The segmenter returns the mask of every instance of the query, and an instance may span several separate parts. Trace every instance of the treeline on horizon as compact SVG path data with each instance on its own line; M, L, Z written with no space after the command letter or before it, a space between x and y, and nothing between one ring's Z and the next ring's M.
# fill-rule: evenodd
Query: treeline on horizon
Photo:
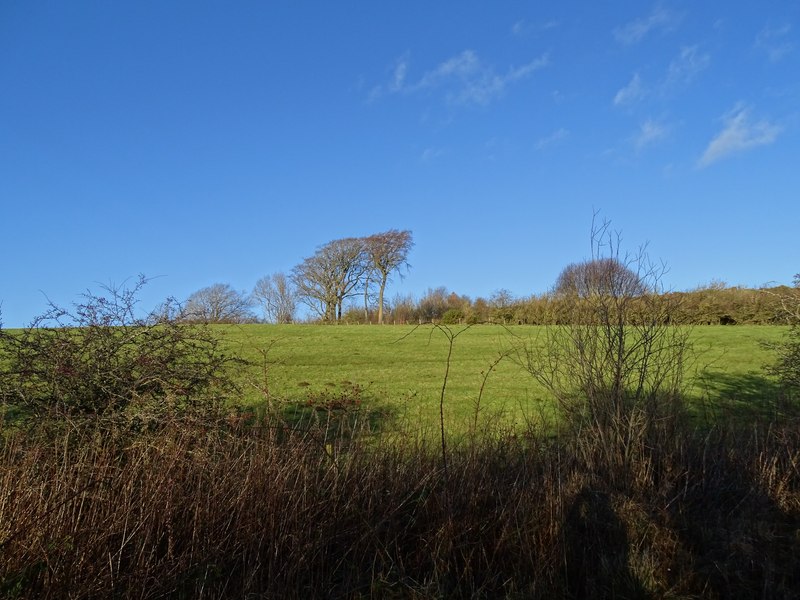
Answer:
M396 294L384 303L383 323L400 325L426 323L461 324L546 325L569 324L572 298L553 292L516 298L509 290L500 289L488 298L480 297L474 298L454 292L441 286L429 289L419 299L411 294ZM689 291L662 293L675 301L677 308L671 316L676 324L698 325L787 325L782 301L794 292L794 288L784 285L756 289L713 282ZM200 292L206 292L216 287L239 298L240 310L214 317L210 314L197 318L189 316L188 320L224 323L326 323L325 319L313 314L304 319L297 318L296 307L285 309L279 319L267 313L259 315L261 306L257 297L249 297L223 284L217 284ZM344 324L373 324L378 322L377 308L372 304L366 308L353 303L346 305L338 322ZM196 300L190 299L187 305L191 307Z
M515 299L507 290L500 290L487 299L480 297L472 299L440 287L428 290L422 298L415 300L413 296L396 296L389 308L390 322L401 324L427 322L482 324L556 325L570 323L571 304L575 299L552 292ZM676 311L671 316L676 324L701 325L731 325L740 324L763 325L787 325L782 299L792 294L793 288L785 285L758 289L725 286L724 284L715 283L691 291L662 293L676 303ZM344 321L350 323L365 323L363 311L349 310L344 314Z
M409 266L408 255L414 244L412 232L392 230L366 236L337 239L325 243L288 273L279 272L259 279L251 292L241 292L222 282L197 291L189 297L177 316L180 320L210 323L291 323L300 321L310 323L363 324L373 323L408 324L436 323L449 324L559 325L572 323L573 304L596 294L637 297L663 296L676 305L670 312L671 323L695 325L786 324L785 299L794 293L793 287L783 286L755 289L727 285L719 280L686 292L665 291L661 284L662 271L641 270L647 256L619 256L618 249L605 257L599 252L590 260L570 264L563 268L550 292L518 298L506 289L499 289L488 298L461 295L444 287L430 288L419 299L410 294L396 294L390 298L386 292L393 275L402 277ZM607 222L595 232L605 235L609 227ZM306 309L302 318L298 318L301 304Z

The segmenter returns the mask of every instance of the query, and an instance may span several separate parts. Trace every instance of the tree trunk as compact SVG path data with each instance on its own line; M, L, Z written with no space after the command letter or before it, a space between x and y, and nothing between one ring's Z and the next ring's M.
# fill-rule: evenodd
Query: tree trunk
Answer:
M384 292L386 284L388 278L388 274L382 274L382 277L379 291L378 306L378 324L383 324L383 316L384 296Z
M368 275L365 282L364 295L364 315L365 323L369 323L369 310L368 306L369 292L369 286L370 280Z

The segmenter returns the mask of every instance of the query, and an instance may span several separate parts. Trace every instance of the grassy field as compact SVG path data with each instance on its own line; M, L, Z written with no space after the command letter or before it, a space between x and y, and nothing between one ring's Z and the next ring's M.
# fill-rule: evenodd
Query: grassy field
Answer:
M470 420L485 372L497 357L522 339L534 344L542 328L475 326L455 338L446 400L448 435L447 449L424 436L436 432L439 400L450 346L444 331L430 327L253 326L217 328L232 351L251 361L241 375L246 405L272 403L309 419L296 424L269 414L237 417L233 411L166 410L153 420L126 419L117 414L44 414L19 426L0 419L0 598L156 597L393 598L800 598L800 575L796 566L800 548L800 420L776 411L777 390L762 369L771 357L761 342L779 340L785 330L759 327L700 327L691 332L695 349L686 392L694 406L719 419L716 427L698 427L679 413L638 420L585 421L555 437L550 429L524 427L525 416L552 409L552 400L511 360L500 361L487 380L477 435L459 435ZM385 436L364 428L363 411L325 410L343 399L391 409ZM520 427L511 432L493 420L498 413Z
M348 396L356 385L365 404L389 407L394 417L424 427L435 427L449 347L446 333L431 326L373 326L250 325L225 328L224 333L234 352L254 363L243 377L246 404L257 406L268 396L277 401L302 401L310 397ZM734 327L696 327L692 332L693 360L687 372L688 397L694 406L711 415L730 409L737 414L766 413L774 409L775 388L762 368L772 360L770 351L761 342L778 341L786 330L780 327L738 326ZM460 333L454 342L445 403L446 417L451 428L460 429L472 420L484 376L501 354L523 340L535 344L542 329L528 326L506 327L484 326L450 328L451 333ZM481 419L502 419L511 425L553 410L545 389L507 357L490 369L481 400Z

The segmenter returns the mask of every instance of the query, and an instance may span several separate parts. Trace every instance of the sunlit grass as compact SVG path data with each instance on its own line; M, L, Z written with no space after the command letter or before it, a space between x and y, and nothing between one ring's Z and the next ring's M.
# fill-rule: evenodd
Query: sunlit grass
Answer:
M253 363L243 376L244 403L257 406L264 403L267 392L274 401L301 401L311 394L341 390L357 384L369 402L391 405L395 414L422 428L435 428L438 420L438 403L443 383L449 343L446 334L432 326L366 326L247 325L224 328L224 334L234 352ZM772 360L770 351L761 344L766 341L777 341L786 331L780 327L737 326L733 327L696 327L691 332L692 358L687 368L687 396L692 402L713 403L718 398L730 400L730 388L737 383L768 383L762 367ZM544 328L525 326L507 327L482 325L467 328L455 339L446 393L445 414L449 427L459 431L472 422L484 376L499 356L521 342L536 344ZM519 424L553 412L553 407L546 390L509 358L505 358L490 370L481 398L479 425L486 419ZM449 326L452 332L459 332L464 326Z

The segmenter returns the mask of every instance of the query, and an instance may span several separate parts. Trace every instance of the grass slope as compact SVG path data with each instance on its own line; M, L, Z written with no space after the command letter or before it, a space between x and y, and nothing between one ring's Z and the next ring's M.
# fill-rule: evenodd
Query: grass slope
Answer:
M366 401L391 407L396 416L403 417L420 428L436 428L438 405L444 378L449 344L446 334L431 326L382 326L248 325L224 328L224 334L233 351L254 364L243 376L245 403L256 406L264 402L266 390L273 399L302 401L310 396L348 394L355 384ZM763 366L772 360L771 353L761 343L778 341L786 330L780 327L740 326L732 327L696 327L691 334L695 357L687 373L689 399L700 409L712 415L721 407L745 414L774 411L774 385L763 373ZM508 327L480 325L463 330L454 342L444 410L450 427L461 430L472 418L485 373L501 354L522 340L535 343L543 328L526 326ZM546 391L509 359L504 359L491 370L481 398L482 416L518 424L553 410ZM451 326L453 334L465 327Z

